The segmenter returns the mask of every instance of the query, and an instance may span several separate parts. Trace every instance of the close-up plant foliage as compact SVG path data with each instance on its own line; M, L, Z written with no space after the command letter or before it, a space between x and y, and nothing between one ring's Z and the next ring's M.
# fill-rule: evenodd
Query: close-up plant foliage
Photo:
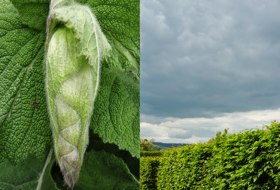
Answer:
M0 167L0 190L8 190L43 189L47 190L70 189L84 190L93 189L139 189L139 183L139 97L140 55L139 14L140 4L139 0L26 0L0 0Z

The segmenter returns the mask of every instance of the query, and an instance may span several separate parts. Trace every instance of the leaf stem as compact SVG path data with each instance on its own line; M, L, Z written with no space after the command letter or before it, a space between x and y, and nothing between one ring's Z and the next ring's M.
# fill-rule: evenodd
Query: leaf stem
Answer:
M53 149L50 149L50 151L47 158L44 166L42 171L40 175L40 178L38 180L38 184L36 188L36 190L41 190L41 188L42 184L45 171L47 167L50 162L52 157Z

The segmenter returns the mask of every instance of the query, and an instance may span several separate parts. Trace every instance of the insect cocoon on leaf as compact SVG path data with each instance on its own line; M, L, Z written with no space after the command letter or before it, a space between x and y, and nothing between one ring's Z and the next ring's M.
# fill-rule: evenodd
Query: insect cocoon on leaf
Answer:
M94 106L94 101L98 90L101 55L107 53L110 47L99 26L95 17L88 7L75 3L64 6L52 7L49 14L49 24L46 48L46 88L48 108L53 136L54 148L57 161L64 176L65 181L72 189L78 179L88 141L88 130Z

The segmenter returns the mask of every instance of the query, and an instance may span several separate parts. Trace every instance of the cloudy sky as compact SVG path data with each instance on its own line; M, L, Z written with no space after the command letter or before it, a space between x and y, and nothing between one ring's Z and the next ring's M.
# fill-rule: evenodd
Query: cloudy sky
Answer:
M280 0L265 1L261 0L177 0L141 0L141 138L151 138L163 142L181 142L188 143L205 141L215 136L216 132L228 128L235 133L241 130L259 128L273 120L280 120L280 10Z

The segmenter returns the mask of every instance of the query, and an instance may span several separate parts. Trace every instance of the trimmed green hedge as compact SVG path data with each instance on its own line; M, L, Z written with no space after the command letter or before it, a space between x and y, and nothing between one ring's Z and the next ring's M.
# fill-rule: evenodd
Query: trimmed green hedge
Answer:
M159 163L159 157L141 157L140 160L140 189L143 190L156 190L157 188L157 184L156 186L157 180L157 174Z
M162 156L163 152L164 151L141 151L140 154L141 157L153 157Z
M204 144L190 145L182 148L174 149L170 151L166 152L166 153L162 158L159 168L158 173L158 185L159 189L198 189L203 187L202 182L209 172L205 166L208 161L212 156L213 145L210 143L208 144Z
M158 174L157 185L159 190L167 190L174 189L178 190L207 189L222 189L226 190L231 189L241 190L250 189L254 190L263 189L280 189L280 123L274 122L263 130L255 130L247 131L236 134L227 134L227 131L217 134L216 138L206 143L197 144L167 151L161 158L160 164L158 168ZM151 172L156 172L152 168Z

